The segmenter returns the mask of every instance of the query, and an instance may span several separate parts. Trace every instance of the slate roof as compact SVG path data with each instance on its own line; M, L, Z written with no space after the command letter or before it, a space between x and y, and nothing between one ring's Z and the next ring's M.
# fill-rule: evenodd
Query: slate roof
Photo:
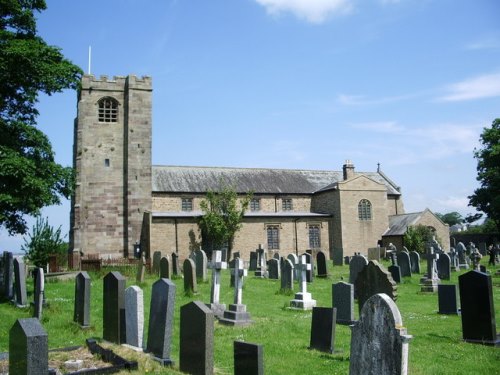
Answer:
M389 216L389 229L382 236L395 236L404 235L408 227L409 226L413 225L420 219L424 212L418 212L416 213L410 213L406 214L396 215Z
M275 169L241 168L209 167L171 166L152 166L152 192L184 193L203 193L219 190L221 183L228 183L239 193L244 193L252 191L256 194L311 194L324 190L335 189L337 183L343 180L343 173L339 171L309 170ZM377 172L356 172L356 174L362 174L375 181L386 185L389 194L400 195L398 187L381 173Z

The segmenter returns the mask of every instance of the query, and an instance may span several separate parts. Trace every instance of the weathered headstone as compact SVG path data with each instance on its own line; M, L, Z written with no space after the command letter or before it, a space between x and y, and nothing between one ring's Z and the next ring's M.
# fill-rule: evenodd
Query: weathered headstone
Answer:
M9 334L9 374L15 375L18 374L35 375L42 374L48 374L48 335L37 318L27 318L25 319L18 319L11 328Z
M13 259L14 271L14 277L15 281L14 290L15 302L18 307L24 307L28 305L27 297L26 284L26 279L25 266L23 262L18 258Z
M283 268L281 274L281 289L284 290L293 290L294 272L294 265L290 259L281 258L283 259Z
M138 264L138 266L136 276L136 282L139 283L143 283L144 281L146 269L146 261L145 256L143 253L141 260Z
M224 311L223 316L218 320L223 324L238 326L245 326L253 323L248 312L246 310L246 305L242 303L243 282L243 278L247 275L247 271L244 267L244 261L238 258L235 261L235 267L231 270L234 275L235 279L234 303L229 305L229 309Z
M461 269L465 269L465 270L469 269L469 265L467 257L467 250L465 246L462 242L459 242L456 247L457 254L458 256L459 268Z
M395 301L397 298L397 286L391 275L382 265L375 261L370 261L358 275L355 284L355 290L358 294L358 306L360 312L367 300L372 296L376 294L383 293L387 295Z
M197 286L196 267L195 263L192 259L188 258L184 260L183 266L184 282L184 290L186 294L194 293L193 294L199 293L198 292Z
M212 311L216 317L221 317L226 309L226 305L219 302L220 298L221 271L221 270L227 268L227 263L224 261L222 261L222 252L219 250L214 250L212 253L212 280L210 300L210 304L207 305Z
M152 264L151 271L153 275L157 276L159 275L159 271L161 256L161 252L159 251L155 251L153 254L153 260Z
M300 286L300 292L295 294L295 298L290 301L290 308L294 309L309 310L316 306L316 300L312 299L311 293L307 292L307 275L306 277L307 270L311 268L311 264L307 263L306 256L302 255L299 260L299 264L295 267L298 269L300 278L299 282Z
M321 251L318 251L316 258L317 273L317 277L324 278L328 277L328 275L326 257L325 253Z
M251 253L250 251L250 256L249 271L256 271L257 269L257 260L258 256L256 251L252 251Z
M309 349L315 349L324 352L333 353L334 348L336 317L336 309L327 307L313 307L312 316L310 342Z
M401 315L394 301L388 296L384 294L376 294L367 300L361 311L359 321L352 326L349 375L386 374L407 375L408 359L408 346L412 336L408 335L402 321Z
M255 272L255 276L258 277L263 278L267 277L267 271L266 266L267 266L265 250L262 245L263 244L259 244L259 246L257 250L256 249L257 257L257 264Z
M403 251L402 252L398 254L398 264L400 268L401 276L402 277L411 277L411 272L412 274L411 267L410 253Z
M263 346L256 344L239 341L234 341L234 375L264 375L264 367L263 350Z
M199 249L195 251L196 261L196 278L201 281L205 283L208 279L207 272L208 265L208 261L207 256L204 250L200 249Z
M3 271L4 269L3 276L3 294L7 300L12 300L14 297L14 290L13 286L14 282L14 274L13 255L11 252L3 251Z
M425 276L420 279L421 285L421 292L437 292L437 288L440 282L437 272L436 261L440 255L434 252L434 248L431 246L427 246L427 272Z
M392 264L388 267L388 271L390 272L393 279L396 283L400 283L401 281L401 271L399 266L397 263L397 257L395 253L391 253L390 255Z
M287 256L287 257L292 263L294 266L294 280L297 281L299 280L299 276L297 268L297 266L299 263L299 257L295 254L292 253Z
M173 328L174 319L175 297L176 285L170 280L164 278L156 281L153 285L150 306L150 312L148 332L147 351L151 353L154 359L165 365L169 365L174 364L170 357L171 352Z
M453 271L458 271L460 270L459 263L458 255L454 247L450 248L450 252L448 254L450 257L451 267Z
M159 269L159 277L162 278L170 278L171 276L171 272L170 267L171 269L171 263L168 257L167 256L163 256L160 260Z
M419 253L415 251L411 251L410 253L411 267L411 272L416 274L420 274L420 255Z
M462 323L463 339L467 342L479 343L496 346L500 346L500 338L497 334L496 329L495 311L491 276L487 274L478 271L472 270L458 277L459 281L459 287Z
M332 285L332 307L336 309L336 323L344 325L350 325L355 322L354 313L354 285L349 283L344 282L340 282Z
M280 265L280 261L275 258L273 258L268 261L268 278L271 279L280 279L281 273Z
M114 271L108 273L103 279L103 339L116 344L126 343L125 312L124 297L126 280L118 271Z
M439 308L438 312L441 314L458 314L457 297L457 289L456 285L446 285L442 284L438 286L438 304Z
M373 248L368 248L368 261L373 260L380 261L380 249L379 247L375 247Z
M42 319L42 315L44 300L44 294L45 278L43 268L39 268L37 267L34 272L35 272L35 278L34 276L35 281L34 290L34 312L33 317L34 317L40 320Z
M74 309L74 322L78 323L82 328L86 328L90 326L90 307L91 285L91 279L86 271L81 271L76 275L75 280L75 286Z
M194 301L185 305L180 308L180 371L192 374L200 374L209 375L213 374L214 368L214 315L210 309L203 303L199 301Z
M451 272L451 260L449 255L445 253L440 253L436 263L437 267L437 270L439 279L448 280L450 280Z
M180 272L179 258L178 254L175 252L173 252L171 256L172 262L172 275L175 276L179 276L181 271Z
M142 289L137 286L130 286L125 291L125 314L126 336L126 344L136 348L142 348L143 344L144 322L144 310L143 293Z
M359 273L363 270L368 263L368 261L364 256L360 255L354 255L351 259L349 265L349 283L355 285L355 296L357 299L357 290L356 283L355 283Z

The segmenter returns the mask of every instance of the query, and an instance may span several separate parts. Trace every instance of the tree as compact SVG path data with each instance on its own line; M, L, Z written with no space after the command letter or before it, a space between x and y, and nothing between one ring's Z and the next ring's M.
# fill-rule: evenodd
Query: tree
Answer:
M433 234L432 230L428 227L423 225L419 225L415 226L409 226L403 237L403 242L404 246L408 248L409 251L415 251L422 254L426 254L426 245L432 238Z
M480 185L469 198L469 205L474 207L479 211L484 212L489 220L493 221L496 227L498 232L500 232L500 117L493 121L491 128L484 128L480 138L482 148L474 150L474 156L478 161L477 169L478 174L476 179L480 182Z
M61 235L61 227L55 229L49 225L48 218L37 217L36 222L32 229L32 233L24 238L24 244L21 248L25 253L27 258L37 267L45 267L49 259L49 255L54 254L67 257L67 244Z
M206 197L201 203L201 208L204 213L198 221L202 234L203 242L209 245L210 250L218 249L227 246L228 250L228 259L230 256L235 234L241 227L242 219L252 197L252 193L248 193L243 197L238 200L238 195L234 189L228 186L224 186L217 192L211 191L207 192Z
M436 214L442 221L450 226L462 223L464 220L461 214L457 212L452 212L444 214L436 213Z
M36 127L38 94L43 93L50 95L68 88L75 89L79 86L82 70L65 59L57 47L47 45L43 39L37 35L34 12L40 12L46 8L45 0L0 0L0 15L0 197L0 227L5 227L10 234L26 233L27 225L23 215L38 215L44 206L60 204L61 196L67 197L71 195L73 184L72 168L62 166L55 162L53 149L47 136Z

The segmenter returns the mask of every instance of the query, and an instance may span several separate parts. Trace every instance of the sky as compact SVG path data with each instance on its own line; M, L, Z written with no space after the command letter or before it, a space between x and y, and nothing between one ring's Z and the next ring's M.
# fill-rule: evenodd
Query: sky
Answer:
M38 31L48 44L60 47L65 56L84 70L96 76L151 76L153 81L153 165L253 167L325 170L341 170L345 160L352 160L357 171L376 171L378 162L382 171L401 187L406 212L417 212L428 208L435 212L475 213L467 198L478 186L474 149L480 147L480 133L500 115L500 2L496 0L108 0L47 0L47 9L38 15ZM72 165L73 121L76 115L77 93L69 90L62 93L40 97L38 125L49 136L59 164ZM48 217L50 225L69 231L69 201L44 209L42 215ZM5 231L0 231L0 250L19 251L24 241L22 236L9 237Z

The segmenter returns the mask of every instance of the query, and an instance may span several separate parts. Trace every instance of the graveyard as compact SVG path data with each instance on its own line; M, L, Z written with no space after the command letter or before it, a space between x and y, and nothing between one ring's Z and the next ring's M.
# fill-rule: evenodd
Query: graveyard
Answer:
M85 346L85 339L94 338L98 343L130 361L137 361L139 369L129 372L139 374L149 373L168 374L180 374L181 330L181 308L194 301L201 301L204 305L209 303L213 294L210 278L206 281L198 279L196 293L184 293L184 280L179 276L174 276L163 286L155 284L159 278L147 273L143 282L136 283L136 267L104 268L99 272L89 272L91 289L88 327L82 328L74 320L75 279L60 280L50 277L45 279L45 298L47 303L41 316L41 323L48 336L48 349ZM301 289L299 282L295 282L293 291L280 292L281 280L258 277L250 270L244 280L240 302L246 306L246 311L251 318L251 324L237 325L222 324L213 318L213 340L208 340L213 356L213 374L234 374L233 346L235 341L262 345L264 374L348 374L351 368L357 366L350 351L352 333L348 324L336 324L334 329L333 352L310 349L312 310L290 309L290 302ZM460 315L439 313L438 294L433 292L422 292L421 272L410 277L402 277L401 283L397 284L397 297L395 303L400 312L403 325L407 334L412 336L409 342L408 374L497 374L500 361L500 349L496 347L464 342ZM159 334L148 330L153 284L158 288L163 288L159 295L174 294L172 337L168 354L173 364L164 367L148 354L138 352L121 345L106 343L102 337L110 333L103 329L103 278L111 271L119 272L124 277L118 279L119 283L125 282L125 287L136 285L143 290L144 324L144 339L142 347L146 347L148 335ZM349 265L333 266L332 261L327 261L327 277L323 269L320 277L315 277L305 286L316 302L316 307L332 307L332 284L349 281ZM17 307L9 301L3 300L0 304L0 353L9 352L9 332L17 319L34 317L33 306ZM221 269L220 276L219 302L229 306L235 301L234 289L230 287L230 269ZM497 273L500 265L488 268L492 278L494 303L496 316L500 317L500 277ZM459 285L458 277L470 271L451 272L450 280L440 280L443 285ZM27 301L34 301L33 278L27 277ZM356 301L353 308L355 321L359 318L359 309ZM0 373L6 372L6 360L0 360ZM379 262L386 270L391 265L391 261L385 260ZM71 352L67 352L64 358L71 359ZM364 337L357 334L357 340L362 341ZM425 261L421 261L421 267L425 270Z

